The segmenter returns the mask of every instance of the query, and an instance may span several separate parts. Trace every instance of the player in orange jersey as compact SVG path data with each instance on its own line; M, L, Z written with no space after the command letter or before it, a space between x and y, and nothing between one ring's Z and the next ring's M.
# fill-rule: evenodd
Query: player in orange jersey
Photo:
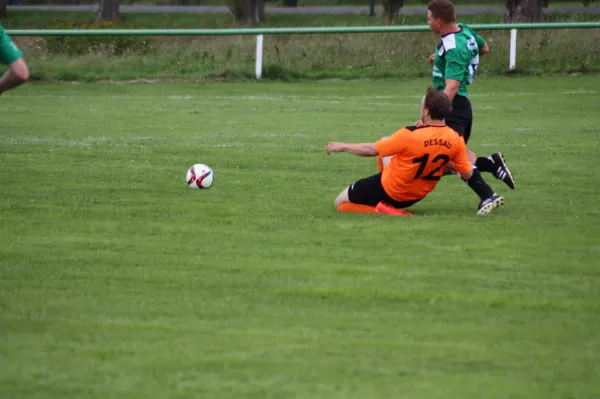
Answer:
M421 113L423 127L404 127L391 136L374 143L351 144L335 142L328 143L327 154L334 152L348 152L358 156L379 156L380 173L360 180L343 190L335 200L335 207L342 212L379 213L408 216L413 214L404 210L421 200L436 187L442 176L446 166L452 166L465 181L472 177L472 167L468 160L465 142L459 134L445 125L444 118L449 115L452 109L450 100L444 93L430 87L422 100Z

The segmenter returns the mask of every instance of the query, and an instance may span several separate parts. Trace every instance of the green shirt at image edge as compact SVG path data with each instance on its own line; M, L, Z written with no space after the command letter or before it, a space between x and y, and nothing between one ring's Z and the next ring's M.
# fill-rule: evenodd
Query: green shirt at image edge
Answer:
M9 65L21 58L23 56L23 52L18 48L7 34L2 26L0 24L0 63L5 65Z

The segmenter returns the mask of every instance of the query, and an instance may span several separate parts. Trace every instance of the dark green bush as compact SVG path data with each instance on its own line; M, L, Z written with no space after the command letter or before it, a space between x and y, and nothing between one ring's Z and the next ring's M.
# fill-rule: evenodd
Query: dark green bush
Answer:
M57 54L73 56L95 53L100 53L110 55L125 55L130 53L145 54L151 51L154 45L152 38L145 36L55 36L42 39L38 42L40 48L51 54ZM91 21L81 24L77 24L70 21L58 21L53 29L140 29L133 24L118 24L110 22L101 22Z

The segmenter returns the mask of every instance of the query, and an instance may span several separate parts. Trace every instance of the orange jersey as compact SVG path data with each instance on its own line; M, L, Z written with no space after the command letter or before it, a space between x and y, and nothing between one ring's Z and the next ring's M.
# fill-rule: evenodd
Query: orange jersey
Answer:
M472 169L467 157L467 150L463 138L450 128L444 125L432 125L420 127L404 127L388 138L379 141L375 143L378 152L382 157L393 156L390 162L383 170L381 180L383 188L390 197L397 201L409 201L421 199L434 189L441 178L446 165L450 161L454 163L458 173L467 173Z

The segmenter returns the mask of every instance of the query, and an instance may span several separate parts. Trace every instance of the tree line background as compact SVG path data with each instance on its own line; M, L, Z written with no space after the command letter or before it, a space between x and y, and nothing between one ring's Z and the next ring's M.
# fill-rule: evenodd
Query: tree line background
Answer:
M469 4L497 5L504 4L506 9L505 22L539 22L544 20L543 8L548 7L548 0L505 0L501 2L493 0L474 0ZM224 0L238 23L249 26L257 25L266 20L265 6L267 2L275 0ZM88 4L99 4L96 20L118 22L119 18L119 8L121 4L135 4L136 0L100 0L100 3L84 1ZM405 0L375 0L382 6L384 22L388 25L395 24ZM45 0L27 0L23 3L18 0L0 0L0 16L6 15L7 4L58 4ZM203 0L169 0L160 4L179 5L201 5ZM283 7L298 7L298 0L283 0ZM356 2L347 3L342 0L333 0L331 6L350 5L356 5ZM572 3L578 4L589 5L591 0L576 0ZM80 4L80 0L74 0L70 4ZM369 0L365 0L365 7L369 5ZM421 1L425 5L428 1ZM328 5L326 2L320 5Z

